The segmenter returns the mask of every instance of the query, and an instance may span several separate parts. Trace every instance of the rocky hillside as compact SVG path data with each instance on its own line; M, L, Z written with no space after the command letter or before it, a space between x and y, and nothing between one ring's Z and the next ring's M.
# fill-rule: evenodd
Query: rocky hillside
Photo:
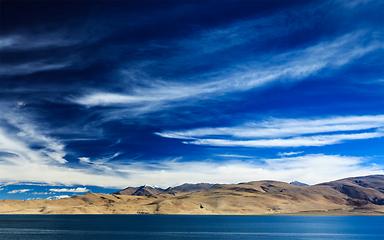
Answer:
M128 187L122 190L116 192L111 194L118 195L122 195L143 196L148 196L160 194L174 194L193 192L211 189L215 184L204 183L192 184L190 184L186 183L179 186L174 187L170 187L166 189L162 189L157 187L153 187L145 185L140 187Z
M163 189L146 186L138 187L130 187L112 194L89 193L65 199L24 201L8 200L0 201L0 213L5 214L245 214L355 214L384 215L384 175L350 178L309 186L298 186L284 182L272 181L257 181L235 184L186 184L173 188Z
M373 175L375 176L358 177L342 179L342 180L325 183L319 184L319 186L329 186L334 189L346 195L352 199L357 199L367 201L374 204L380 205L384 205L384 179L383 175Z

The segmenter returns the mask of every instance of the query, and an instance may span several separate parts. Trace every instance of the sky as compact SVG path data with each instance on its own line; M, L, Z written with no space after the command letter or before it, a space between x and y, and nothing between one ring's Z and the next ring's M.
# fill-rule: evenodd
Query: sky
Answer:
M384 173L384 1L352 0L348 1L53 1L0 1L0 199L57 199L91 191L109 193L130 186L151 185L165 188L186 183L235 183L260 180L297 181L312 184L351 177Z

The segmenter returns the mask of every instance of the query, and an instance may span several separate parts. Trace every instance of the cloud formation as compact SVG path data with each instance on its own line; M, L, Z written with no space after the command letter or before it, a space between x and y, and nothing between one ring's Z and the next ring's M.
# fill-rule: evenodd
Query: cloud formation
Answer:
M43 181L60 177L62 183L71 184L96 185L123 188L129 186L140 186L144 184L166 187L172 186L176 184L189 183L209 182L214 183L235 183L256 180L262 180L271 179L289 182L295 180L307 183L312 184L353 176L358 176L384 173L381 166L369 163L369 159L358 157L341 156L337 155L309 154L303 156L274 158L270 159L236 160L216 162L208 161L196 161L184 162L179 159L144 162L134 162L129 164L125 163L111 162L105 163L109 170L107 171L90 174L81 173L72 170L71 179L67 178L71 169L62 169L60 171L53 169L43 169L43 172L38 173L34 172L25 172L24 177L30 179L32 175L41 175L47 170L52 171L52 178L45 174L44 176L36 180Z
M280 139L246 140L237 140L215 139L200 139L192 141L185 141L182 143L186 144L203 145L225 147L300 147L317 146L321 146L337 144L341 143L347 140L353 140L366 139L379 138L384 136L384 132L377 132L373 133L347 134L322 135L307 137L296 137L285 139Z
M66 154L64 149L65 147L59 140L49 137L42 133L37 126L33 122L31 115L28 120L23 114L18 114L17 111L12 111L12 109L5 104L1 107L4 114L0 118L0 152L8 154L1 160L11 163L11 162L15 163L12 159L17 156L21 161L16 164L22 164L22 162L36 161L47 162L56 162L62 164L68 162L63 158ZM13 132L9 130L13 128Z
M175 131L166 131L155 134L163 137L190 140L194 141L185 141L182 143L189 144L230 147L288 147L321 146L338 144L348 140L379 138L384 137L384 115L378 115L374 116L368 115L366 116L353 116L333 117L318 119L273 119L260 122L248 122L240 126L232 127L206 128L201 128L189 130Z
M70 196L66 195L57 195L55 196L54 196L46 198L48 200L54 200L59 199L70 198Z
M305 151L301 151L297 152L286 152L280 153L282 152L277 153L278 156L283 157L295 155L301 154Z
M251 62L247 61L245 65L237 64L235 69L227 69L221 73L210 73L193 77L205 80L200 83L192 83L165 81L154 79L141 79L141 84L145 83L145 87L136 87L132 89L126 89L131 93L121 93L105 92L94 90L94 92L71 100L80 105L91 106L125 106L133 111L145 113L162 109L167 107L188 104L185 100L193 99L192 102L201 99L207 99L230 93L239 92L261 87L275 82L300 81L325 69L343 66L371 52L383 48L382 42L375 40L363 44L360 42L361 38L367 38L367 35L372 34L364 31L357 31L349 33L329 41L324 41L302 49L292 50L275 55L268 62L262 61L255 61Z
M49 71L62 69L68 67L72 65L72 61L68 60L63 62L64 61L52 61L54 62L47 60L39 60L31 62L23 63L22 63L15 65L9 65L3 64L0 68L0 75L6 76L9 75L24 75L45 71Z
M82 39L77 38L77 39L73 37L73 35L66 34L63 32L55 32L45 33L40 34L22 33L4 36L4 35L0 37L0 51L21 51L54 48L66 47L75 45L81 43Z
M63 69L71 66L75 59L75 54L64 54L65 56L58 57L47 54L43 51L51 50L51 51L81 43L81 39L71 39L65 36L61 33L47 33L36 35L29 33L19 34L0 37L0 53L4 53L9 55L12 53L24 52L25 54L17 58L17 61L14 60L10 61L4 61L0 67L0 75L9 77L13 76L33 74L33 73ZM37 54L31 54L34 50ZM54 53L58 54L57 51Z
M13 111L6 104L1 107L4 114L0 116L0 161L1 165L0 172L1 180L11 182L7 184L13 184L15 179L19 182L39 183L74 185L78 183L85 183L81 185L96 185L103 186L124 185L125 179L120 176L109 175L108 173L100 174L94 172L96 168L85 168L82 166L75 168L64 158L67 154L64 144L59 140L46 135L46 131L41 130L42 122L38 127L33 118L33 114L29 114L29 118L25 118L21 112Z
M3 164L0 173L3 179L17 179L21 182L42 182L50 184L81 185L92 185L123 188L127 186L139 186L144 184L155 185L162 187L166 187L187 182L193 183L204 182L231 183L254 180L273 179L287 182L297 180L311 184L351 176L375 174L383 174L382 167L372 164L368 164L369 159L335 155L325 155L321 154L313 155L309 154L304 156L292 157L282 156L276 159L252 159L234 155L218 156L222 158L221 162L203 161L181 161L181 158L171 160L145 161L98 161L90 158L89 162L97 162L97 164L91 164L86 168L74 168L61 164L46 163L37 159L21 162L19 157L13 156L13 164ZM51 188L51 192L70 192L77 193L84 192L88 189L79 187L80 188Z
M10 194L23 193L33 190L31 189L20 189L18 190L14 190L7 192Z
M54 192L65 192L80 193L89 192L90 190L85 187L79 187L77 188L73 188L69 189L67 188L53 189L49 189L49 191Z
M313 183L350 176L382 173L381 145L384 139L384 123L382 89L382 58L384 42L380 10L383 4L376 1L355 0L351 1L284 1L277 3L253 1L227 2L219 5L212 1L156 3L122 1L112 4L104 1L80 4L72 2L44 2L43 6L26 3L25 11L11 1L4 5L0 43L1 62L0 117L0 178L2 194L14 189L5 185L17 181L20 188L32 188L28 184L45 184L39 191L19 195L87 192L91 185L120 188L147 184L165 187L186 182L234 182L267 179ZM352 142L359 143L359 148L350 149ZM27 16L29 21L20 21Z
M223 161L219 162L203 161L198 161L184 162L177 160L171 160L165 161L155 164L143 164L138 162L127 166L119 166L120 171L128 174L131 186L139 186L141 182L145 182L150 185L157 185L163 187L167 187L175 184L204 182L219 183L232 183L245 182L255 180L265 180L269 179L289 182L295 180L311 184L338 179L351 176L357 176L375 174L383 174L384 172L381 167L373 164L369 164L368 159L336 155L312 154L294 157L284 157L273 159L261 159L245 161Z

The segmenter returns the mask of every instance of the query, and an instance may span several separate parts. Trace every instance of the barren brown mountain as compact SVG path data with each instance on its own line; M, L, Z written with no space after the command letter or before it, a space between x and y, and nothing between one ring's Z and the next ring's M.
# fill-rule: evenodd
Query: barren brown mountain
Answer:
M58 200L35 200L31 201L5 200L0 201L0 214L7 214L241 214L330 214L359 214L384 215L384 175L374 175L372 176L350 178L309 186L301 186L275 181L258 181L235 184L186 184L173 188L163 189L146 186L140 187L130 187L112 194L89 193Z

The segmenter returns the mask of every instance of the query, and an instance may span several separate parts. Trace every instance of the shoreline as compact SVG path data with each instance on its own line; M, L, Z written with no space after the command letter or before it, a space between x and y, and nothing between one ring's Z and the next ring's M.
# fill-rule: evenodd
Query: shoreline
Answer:
M179 214L133 214L126 213L128 214L120 213L115 214L105 213L77 213L71 214L65 213L61 214L53 213L17 213L14 212L10 213L0 213L0 216L13 215L56 215L58 216L61 215L110 215L108 216L115 215L134 215L141 216L145 215L152 216L156 215L175 216L384 216L384 213L360 213L338 212L308 212L302 213L304 212L292 213L284 213L262 214L207 214L187 214L183 213Z

